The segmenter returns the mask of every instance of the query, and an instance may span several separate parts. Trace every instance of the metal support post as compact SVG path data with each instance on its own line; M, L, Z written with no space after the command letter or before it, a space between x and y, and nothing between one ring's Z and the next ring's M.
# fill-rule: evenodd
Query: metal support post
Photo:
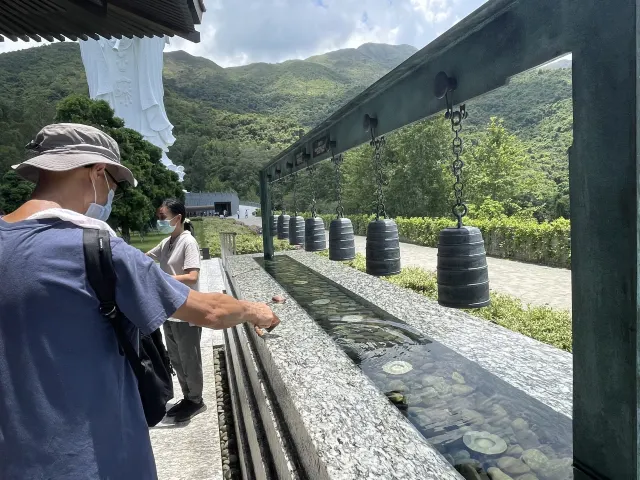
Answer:
M638 347L638 244L639 240L638 191L639 168L638 163L638 0L587 4L576 0L567 5L575 17L571 35L576 42L573 48L573 81L574 143L570 155L574 384L574 407L573 426L575 473L576 480L592 478L638 480L640 476L638 461L638 391L640 385L638 371L640 357Z
M267 261L273 259L274 253L273 237L271 229L271 208L272 210L270 191L269 193L270 186L267 177L267 172L263 169L260 173L260 185L261 207L262 228L263 242L264 257Z

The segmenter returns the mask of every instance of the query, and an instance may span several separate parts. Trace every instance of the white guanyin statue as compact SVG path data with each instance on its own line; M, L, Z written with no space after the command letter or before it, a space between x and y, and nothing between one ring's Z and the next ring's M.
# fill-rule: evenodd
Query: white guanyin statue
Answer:
M163 53L165 45L169 43L168 37L107 39L102 38L97 40L80 41L81 54L86 73L91 99L106 100L114 110L116 115L124 120L126 126L139 132L146 140L163 150L162 162L168 169L177 173L182 181L184 176L184 168L173 164L167 156L168 148L176 141L172 133L173 126L168 119L163 102L164 93L162 76L163 68Z

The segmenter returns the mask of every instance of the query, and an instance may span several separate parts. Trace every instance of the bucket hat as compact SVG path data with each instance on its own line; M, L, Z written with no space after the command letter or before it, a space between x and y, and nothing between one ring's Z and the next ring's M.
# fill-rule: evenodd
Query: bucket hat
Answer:
M45 126L25 148L35 152L35 156L19 164L11 167L23 178L36 184L41 170L61 172L99 163L106 164L106 169L118 183L126 182L135 187L138 183L130 170L121 164L119 148L117 142L111 137L97 128L82 124L64 123L59 123Z

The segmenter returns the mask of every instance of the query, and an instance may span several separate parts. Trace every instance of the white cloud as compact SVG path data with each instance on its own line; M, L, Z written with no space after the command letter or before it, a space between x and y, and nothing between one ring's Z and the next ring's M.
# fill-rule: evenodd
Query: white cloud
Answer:
M421 48L452 26L455 22L464 17L483 4L485 0L205 0L207 7L203 24L199 28L202 40L198 45L176 37L172 41L171 50L182 49L192 54L206 57L225 67L255 62L277 62L293 58L302 58L340 48L355 47L367 42L399 44L405 43ZM0 53L36 45L32 43L6 41L0 44Z
M439 31L446 31L458 19L463 18L486 0L216 0L216 4L205 13L205 28L201 29L202 39L201 44L192 44L180 39L174 41L172 48L185 50L193 54L208 57L224 67L260 61L277 62L293 58L302 58L340 48L356 47L367 42L399 44L405 43L421 48L434 39Z
M14 42L5 39L5 41L0 43L0 53L11 51L20 50L48 44L49 42L44 41L39 43L33 41L29 42L25 42L21 40Z

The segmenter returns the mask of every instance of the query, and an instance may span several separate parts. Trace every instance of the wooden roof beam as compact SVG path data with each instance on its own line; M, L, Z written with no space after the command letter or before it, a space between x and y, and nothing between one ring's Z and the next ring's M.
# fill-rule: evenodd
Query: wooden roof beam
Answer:
M193 21L197 24L201 24L202 22L203 13L207 10L202 0L188 0L189 5L189 9L191 10Z
M63 42L67 38L72 40L103 37L107 38L168 36L172 37L176 35L195 42L200 41L200 34L193 29L194 19L190 8L191 2L195 2L200 6L200 0L102 0L101 4L88 5L87 0L2 0L0 4L0 31L2 35L14 41L20 39L42 41L42 37L51 42L55 38Z
M196 31L190 32L180 32L169 27L162 26L151 20L147 19L140 19L141 23L145 23L150 26L152 26L159 31L165 31L169 32L174 35L180 36L190 41L196 42L196 43L200 41L200 33ZM123 9L115 5L111 4L109 6L110 11L112 9L117 12L121 15L126 15L126 10Z

